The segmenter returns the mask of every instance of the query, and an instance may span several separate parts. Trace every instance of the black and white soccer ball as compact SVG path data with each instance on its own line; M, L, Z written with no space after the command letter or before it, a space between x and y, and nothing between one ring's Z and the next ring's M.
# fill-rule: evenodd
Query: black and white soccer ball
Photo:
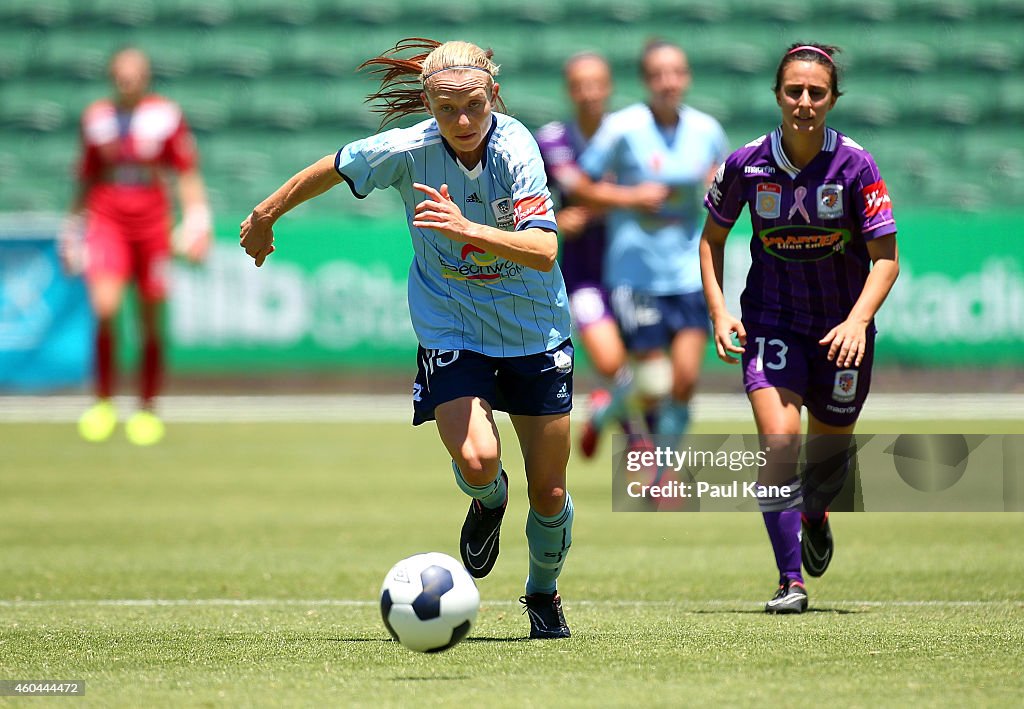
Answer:
M431 552L414 555L400 561L386 574L380 593L381 614L385 625L393 638L409 649L420 652L439 652L449 649L465 638L477 616L480 598L475 582L459 561L443 553Z

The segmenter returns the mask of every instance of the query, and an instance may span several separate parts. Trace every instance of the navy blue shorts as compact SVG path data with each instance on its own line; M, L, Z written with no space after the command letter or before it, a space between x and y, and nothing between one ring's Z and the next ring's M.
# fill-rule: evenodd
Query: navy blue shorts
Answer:
M685 329L698 329L706 333L710 333L710 322L703 292L667 295L656 295L636 291L629 287L621 286L614 289L611 296L612 309L628 351L639 352L664 349L669 346L677 333Z
M545 352L517 357L492 357L468 350L438 350L418 348L418 369L413 390L414 426L433 420L435 408L444 403L465 397L479 397L488 403L492 409L504 411L511 415L537 416L567 413L572 409L574 351L571 340L567 339L558 346Z

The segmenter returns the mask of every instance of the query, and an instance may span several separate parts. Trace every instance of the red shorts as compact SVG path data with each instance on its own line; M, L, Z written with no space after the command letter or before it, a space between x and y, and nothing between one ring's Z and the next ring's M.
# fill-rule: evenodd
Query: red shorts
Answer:
M86 250L86 279L91 282L99 278L113 278L125 282L135 280L141 298L149 301L165 299L167 292L167 279L170 257L170 218L153 220L141 227L136 223L129 224L94 211L89 213L85 236Z

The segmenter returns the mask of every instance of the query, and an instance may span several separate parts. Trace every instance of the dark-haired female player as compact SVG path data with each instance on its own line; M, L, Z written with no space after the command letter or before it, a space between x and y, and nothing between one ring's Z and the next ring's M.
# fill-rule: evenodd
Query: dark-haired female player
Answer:
M758 484L775 486L780 494L758 500L779 570L779 589L765 607L768 613L801 613L809 603L800 565L812 576L821 576L832 558L833 545L827 508L841 488L855 452L849 440L868 393L875 340L874 317L898 275L896 227L887 190L871 155L853 140L826 126L826 117L841 94L834 56L839 49L817 43L791 45L778 65L774 90L782 115L781 126L731 154L719 170L704 202L709 212L700 244L702 275L718 357L732 364L741 353L745 386L763 446L772 448L769 463L760 471ZM744 205L748 205L753 231L751 246L752 263L741 299L742 320L728 313L722 291L724 244ZM831 443L819 444L839 455L811 455L801 483L797 473L801 406L808 410L808 435ZM734 332L741 346L731 343Z

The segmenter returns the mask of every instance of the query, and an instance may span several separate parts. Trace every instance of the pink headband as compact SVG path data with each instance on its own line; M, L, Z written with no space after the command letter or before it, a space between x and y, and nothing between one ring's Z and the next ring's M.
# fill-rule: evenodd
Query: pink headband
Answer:
M789 51L786 56L788 56L801 51L812 51L825 57L830 63L834 63L832 57L825 51L817 47L806 45L801 45Z

